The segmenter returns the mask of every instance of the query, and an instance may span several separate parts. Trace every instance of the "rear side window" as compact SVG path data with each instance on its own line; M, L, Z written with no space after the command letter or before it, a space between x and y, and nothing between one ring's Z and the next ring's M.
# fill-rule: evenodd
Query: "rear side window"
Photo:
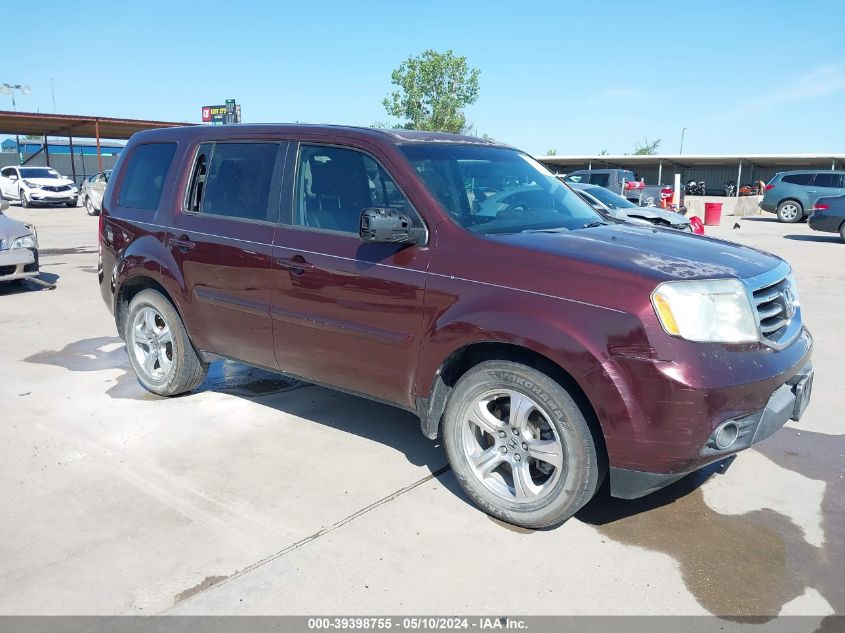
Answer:
M274 221L279 206L271 204L270 198L280 143L262 142L228 143L203 143L197 152L186 207L189 212L260 221Z
M621 173L621 177L627 182L632 182L636 181L636 179L635 174L631 171L624 171L622 172Z
M135 148L129 160L118 198L118 205L125 207L146 210L156 210L160 202L164 181L169 170L176 148L176 143L154 143L140 145Z
M791 174L787 175L782 178L782 182L793 184L802 185L808 185L812 179L813 175L812 173L802 173L800 174Z
M609 173L595 173L590 175L590 184L598 185L603 187L607 187L609 180Z
M842 175L834 173L826 173L822 172L815 175L814 185L818 187L838 188L842 187Z

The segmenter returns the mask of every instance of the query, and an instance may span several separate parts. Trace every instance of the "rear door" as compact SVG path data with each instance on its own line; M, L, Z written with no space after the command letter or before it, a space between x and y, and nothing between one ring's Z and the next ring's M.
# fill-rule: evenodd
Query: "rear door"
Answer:
M280 183L288 142L276 140L202 142L192 154L192 165L186 195L181 207L175 210L169 227L167 244L174 267L181 276L186 303L183 312L194 344L201 349L226 357L276 369L272 328L269 311L272 281L273 237L278 216Z
M805 205L805 209L813 205L818 198L824 197L835 196L845 192L843 188L843 174L831 171L816 173L810 187L807 191L808 204Z
M410 214L419 226L424 224L391 176L372 154L348 147L302 143L291 166L290 181L283 203L283 225L277 233L273 262L279 272L271 309L274 324L276 356L281 369L311 380L413 407L413 384L420 346L426 273L431 255L427 244L406 246L362 242L357 234L361 210L366 207L396 207Z

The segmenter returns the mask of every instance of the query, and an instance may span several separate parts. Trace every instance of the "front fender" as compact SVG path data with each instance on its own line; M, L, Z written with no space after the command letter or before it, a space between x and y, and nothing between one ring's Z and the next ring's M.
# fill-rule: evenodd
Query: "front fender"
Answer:
M416 382L416 396L426 399L432 397L432 389L445 362L462 348L475 343L500 343L522 347L544 356L572 377L583 391L592 405L603 428L609 423L609 411L605 411L599 395L607 392L607 385L593 383L594 377L606 375L594 370L607 364L609 359L617 355L639 358L652 358L654 354L641 321L634 315L617 310L575 301L516 290L509 291L508 301L504 303L502 295L488 296L468 290L450 295L459 298L433 316L424 336Z

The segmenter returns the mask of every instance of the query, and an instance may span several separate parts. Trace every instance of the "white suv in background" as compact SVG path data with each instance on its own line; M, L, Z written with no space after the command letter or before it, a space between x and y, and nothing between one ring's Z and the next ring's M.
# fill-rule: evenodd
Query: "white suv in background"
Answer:
M69 207L77 206L79 191L73 181L61 175L54 169L50 167L28 166L11 166L0 169L0 195L3 199L12 200L19 200L23 208L35 205L59 205L63 204Z

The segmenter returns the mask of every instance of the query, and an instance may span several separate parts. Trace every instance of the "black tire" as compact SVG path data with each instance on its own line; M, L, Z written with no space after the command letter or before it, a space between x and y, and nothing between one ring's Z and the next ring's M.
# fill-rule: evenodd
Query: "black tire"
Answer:
M839 233L841 241L845 243L845 222L843 222L839 229Z
M99 213L94 206L90 198L86 196L83 201L83 205L86 209L86 213L90 216L94 216L99 215Z
M483 362L470 370L459 379L448 401L443 422L444 445L450 465L465 493L485 512L506 522L533 529L548 527L561 523L571 517L592 498L600 485L606 468L603 455L597 449L597 443L583 412L570 394L562 385L538 370L515 362L495 360ZM536 500L519 502L509 500L491 490L474 471L467 454L465 421L479 401L500 389L527 396L534 401L555 433L560 446L563 466L555 481L549 477L548 491ZM524 452L524 467L529 468L529 454Z
M180 317L171 302L162 294L156 290L148 289L138 293L130 303L124 327L124 337L130 362L141 385L150 392L166 397L174 396L194 390L205 380L209 366L199 358L188 336ZM135 346L131 330L140 312L150 307L161 316L169 329L171 336L170 352L172 365L163 377L157 379L149 374L141 364L134 350Z
M75 202L69 202L65 203L66 207L70 208L74 208L77 206L77 202L73 201Z
M23 190L21 190L20 193L20 204L22 208L29 208L30 204L26 197L26 196Z
M780 222L789 223L799 223L804 217L804 213L803 206L798 202L794 200L785 200L780 202L776 211L777 216Z

